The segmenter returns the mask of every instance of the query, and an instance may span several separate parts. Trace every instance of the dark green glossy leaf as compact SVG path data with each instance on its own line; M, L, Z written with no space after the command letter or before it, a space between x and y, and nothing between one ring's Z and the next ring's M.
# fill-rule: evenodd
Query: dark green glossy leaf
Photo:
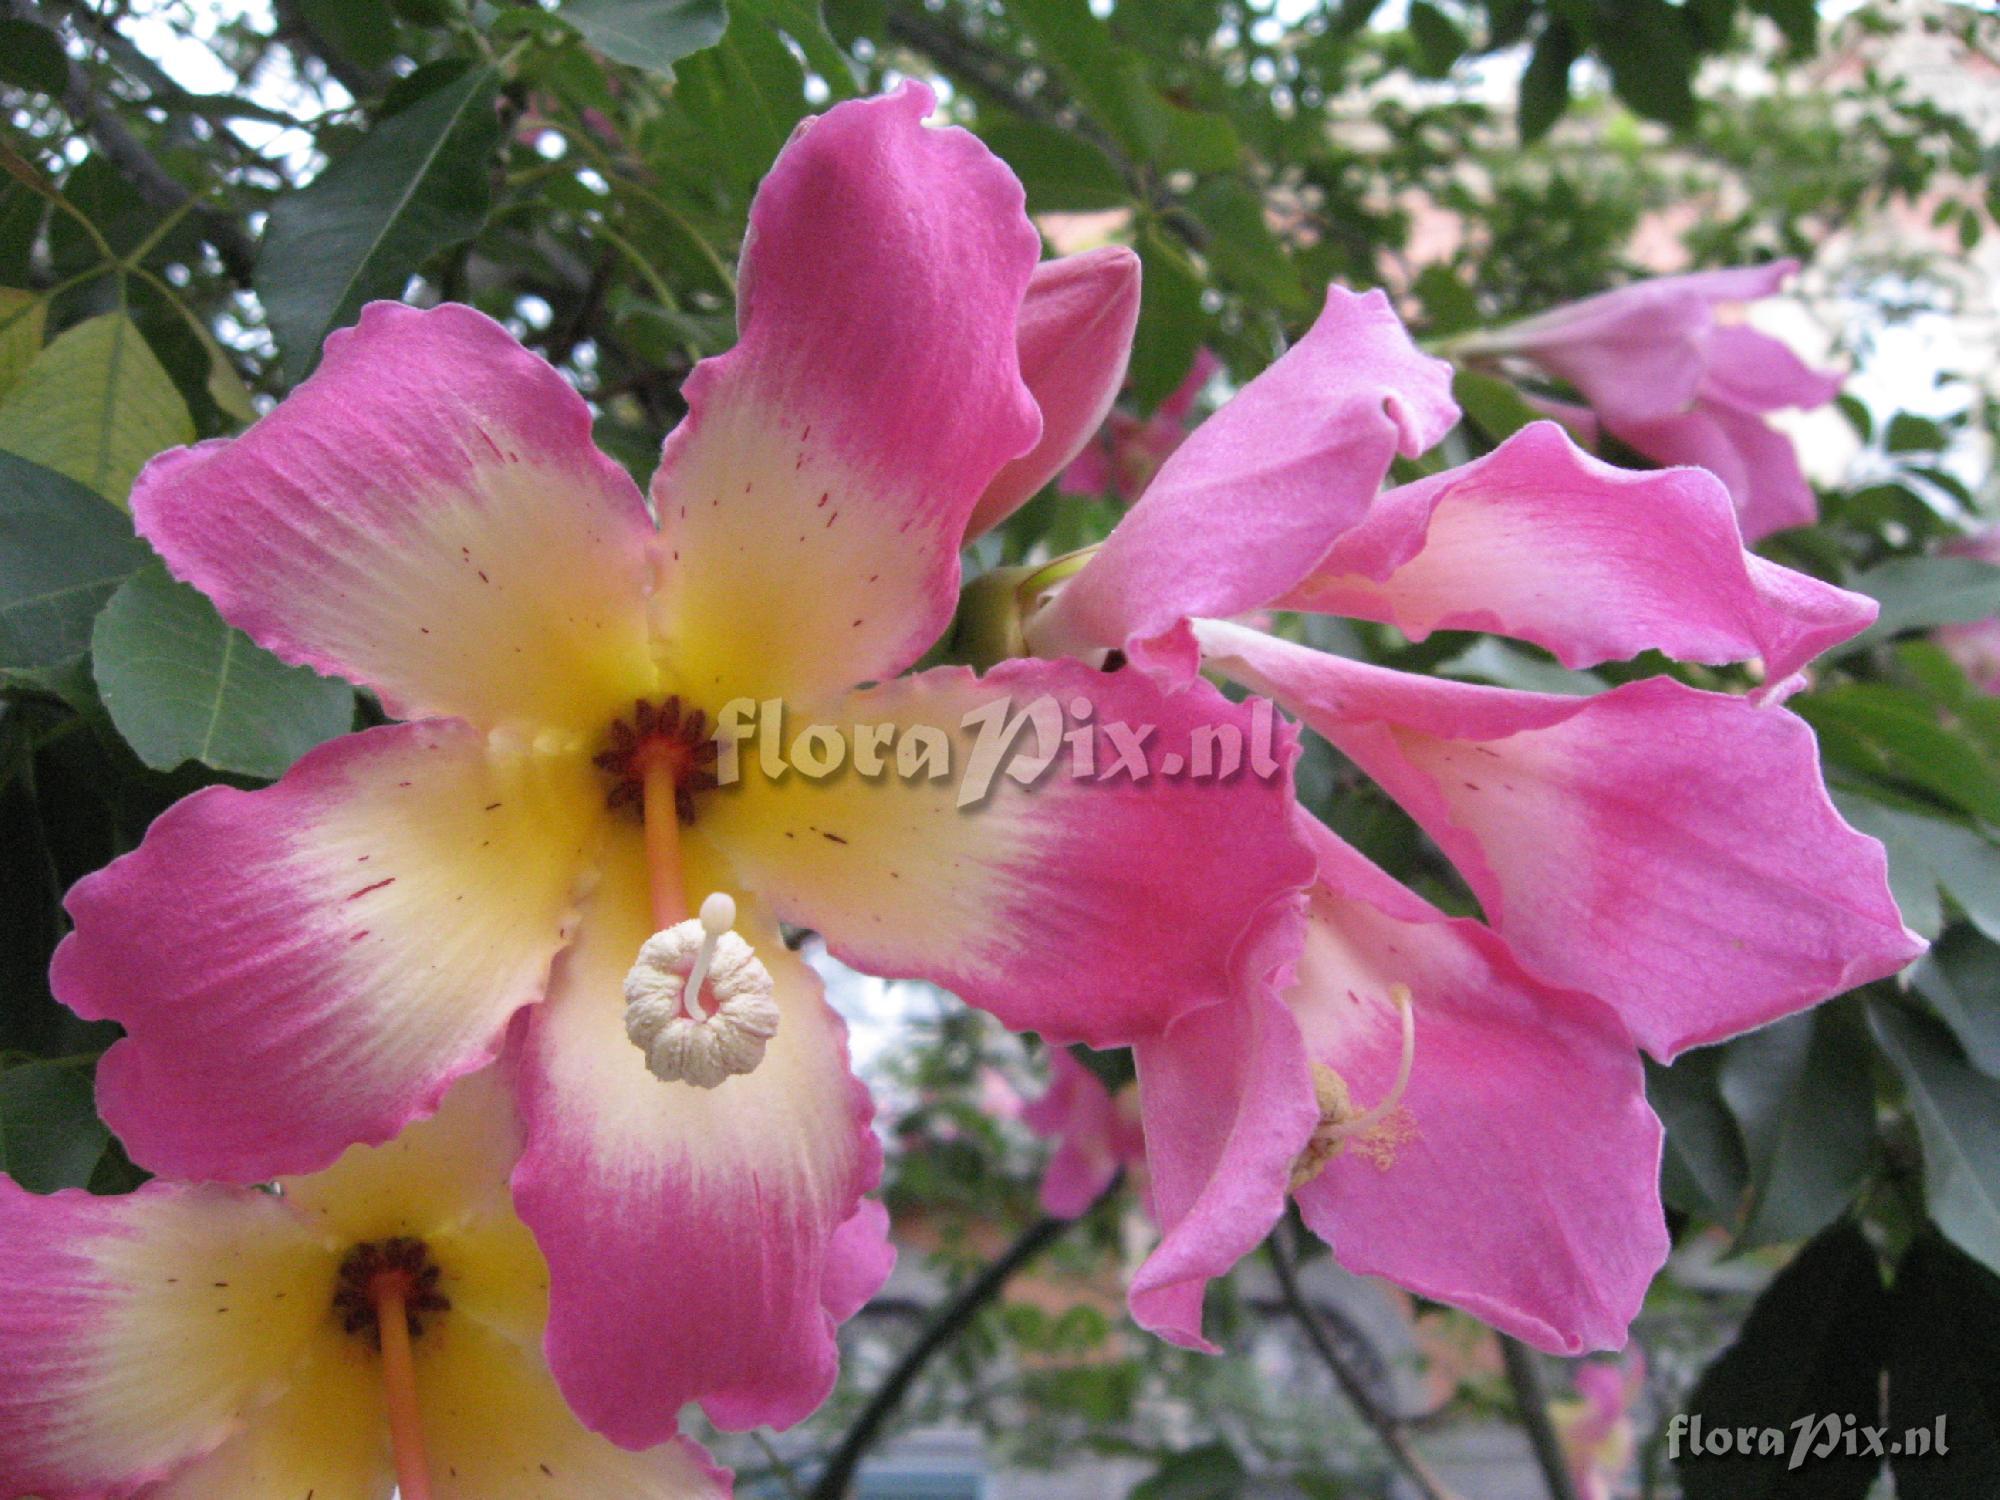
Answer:
M729 22L723 0L566 0L557 13L574 26L589 44L613 60L639 67L671 81L675 63L719 42Z
M1935 706L1918 694L1876 683L1847 683L1793 700L1796 711L1818 731L1823 752L1829 759L1864 774L1922 789L1977 817L2000 823L2000 767L1967 732L1941 722Z
M295 382L313 368L327 333L354 320L365 301L401 296L409 279L433 256L465 240L483 224L491 199L490 161L501 130L495 109L499 76L490 68L478 68L382 123L305 188L280 197L273 206L256 270L256 287L281 350L285 376Z
M1696 110L1691 85L1696 58L1682 10L1661 0L1614 0L1594 32L1595 47L1611 70L1614 89L1621 100L1641 115L1679 128L1691 124Z
M360 67L374 69L387 65L396 54L395 18L386 0L292 0L314 31L341 56Z
M1899 635L1944 624L1969 622L2000 613L2000 567L1967 558L1927 557L1896 559L1852 577L1846 586L1877 599L1882 611L1869 629L1830 652L1835 657L1874 646Z
M87 488L62 474L0 451L0 670L50 668L80 656L89 646L92 621L110 595L152 556L150 550L133 534L129 518Z
M1990 1500L2000 1493L2000 1322L2000 1279L1933 1234L1919 1235L1898 1265L1892 1302L1895 1330L1889 1359L1888 1422L1897 1500Z
M1031 211L1086 211L1116 208L1129 201L1129 191L1115 164L1100 149L1077 134L1035 122L1004 117L981 129L982 139L1022 178Z
M1570 96L1569 77L1579 51L1575 36L1566 23L1551 17L1537 40L1519 84L1518 127L1523 143L1530 143L1544 137L1567 108Z
M1679 1452L1675 1462L1685 1500L1864 1500L1881 1466L1879 1459L1849 1458L1841 1451L1789 1468L1791 1445L1808 1424L1828 1421L1875 1425L1879 1420L1879 1384L1889 1336L1888 1300L1874 1252L1854 1222L1843 1219L1804 1248L1758 1299L1735 1342L1707 1369L1686 1404L1687 1423L1676 1422ZM1744 1428L1781 1433L1779 1452L1744 1455L1692 1451L1697 1437L1706 1445Z
M1202 342L1205 322L1201 304L1202 280L1175 243L1156 228L1141 233L1137 247L1142 263L1141 304L1128 378L1140 405L1148 410L1182 383Z
M1912 969L1911 983L1956 1036L1972 1064L1988 1075L2000 1079L2000 944L1965 925L1950 929Z
M1423 75L1442 79L1468 47L1468 40L1459 26L1428 0L1415 0L1409 9L1408 28L1416 45Z
M1874 1099L1868 1042L1860 1018L1852 1009L1833 1005L1776 1022L1729 1045L1719 1069L1718 1087L1740 1127L1749 1171L1750 1200L1739 1242L1747 1246L1797 1241L1817 1233L1845 1210L1868 1175L1874 1155Z
M1453 396L1467 418L1491 442L1497 444L1529 424L1545 417L1529 406L1517 389L1504 380L1467 370L1458 370L1453 377Z
M1662 1196L1676 1208L1726 1224L1734 1224L1749 1182L1749 1168L1739 1128L1719 1088L1719 1074L1726 1052L1720 1048L1705 1048L1683 1054L1670 1067L1645 1058L1648 1099L1667 1130L1662 1169Z
M826 22L820 0L735 0L734 12L750 19L751 24L768 24L781 30L797 44L815 73L827 83L833 98L851 97L859 91L854 64L841 49Z
M0 17L0 81L51 95L59 95L68 85L68 63L60 42L52 31L31 21L10 17Z
M0 1072L0 1168L29 1191L43 1193L87 1185L111 1137L94 1110L92 1076L88 1068L67 1061L22 1063Z
M148 766L167 771L192 760L224 772L264 778L279 777L302 753L352 727L355 697L349 685L282 662L225 623L199 591L170 579L163 566L152 566L125 583L100 615L91 641L95 674L102 700L120 734Z
M1926 1200L1934 1222L1956 1245L1990 1269L2000 1271L2000 1082L1977 1071L1959 1057L1949 1038L1935 1022L1900 1007L1876 1002L1869 1007L1869 1021L1877 1040L1904 1080L1923 1146Z

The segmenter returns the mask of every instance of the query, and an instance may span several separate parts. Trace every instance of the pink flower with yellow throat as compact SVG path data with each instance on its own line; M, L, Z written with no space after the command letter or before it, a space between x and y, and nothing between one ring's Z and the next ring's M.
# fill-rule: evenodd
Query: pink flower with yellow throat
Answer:
M1047 698L1096 725L1148 726L1154 763L1250 713L1207 687L1169 694L1143 676L1057 661L905 674L954 614L962 536L991 491L1030 492L1074 454L1115 390L1136 284L1124 251L1041 267L1019 182L967 132L924 126L932 96L913 85L892 97L842 104L800 128L759 190L743 252L738 346L695 369L648 498L590 442L591 412L556 372L471 308L375 305L330 342L318 372L243 436L161 455L134 489L133 514L171 569L278 656L368 685L398 722L331 742L264 791L206 788L160 817L139 849L77 885L52 982L71 1008L127 1028L99 1070L102 1110L138 1162L160 1173L249 1183L324 1167L351 1143L386 1141L508 1045L526 1139L512 1186L550 1268L549 1364L586 1423L626 1445L659 1442L691 1399L725 1428L797 1422L832 1386L839 1290L885 1273L889 1255L861 1202L881 1163L840 1023L778 924L809 926L856 968L936 981L1016 1027L1101 1045L1156 1031L1230 987L1307 873L1288 831L1289 788L1279 779L1002 778L980 807L960 808L955 780L861 771L814 778L745 754L737 784L718 787L709 729L732 703L780 704L793 725L937 730L963 763L970 715Z
M1103 544L1021 579L1022 637L1033 651L1103 662L1112 651L1171 685L1213 674L1274 700L1376 782L1431 839L1476 899L1484 920L1447 915L1301 810L1297 830L1317 869L1288 933L1268 931L1252 984L1134 1044L1151 1195L1163 1238L1130 1286L1136 1320L1176 1341L1200 1347L1203 1289L1266 1236L1290 1199L1345 1266L1466 1309L1537 1347L1564 1354L1619 1346L1668 1245L1657 1185L1662 1129L1646 1102L1639 1049L1661 1059L1751 1029L1900 968L1924 948L1891 899L1881 845L1846 826L1827 797L1810 728L1781 705L1805 662L1869 624L1875 604L1746 552L1728 492L1705 470L1620 471L1583 453L1552 423L1533 424L1481 459L1378 493L1395 457L1417 460L1456 423L1448 366L1417 351L1383 295L1332 290L1314 328L1188 437ZM1416 641L1438 630L1482 631L1535 644L1576 670L1656 651L1689 663L1762 662L1762 684L1748 696L1696 689L1663 675L1577 696L1503 689L1388 669L1300 644L1291 615L1328 614L1391 624ZM1269 630L1237 622L1270 609Z
M490 1071L459 1083L437 1113L381 1147L354 1147L323 1171L278 1181L277 1191L154 1180L128 1196L102 1197L72 1189L41 1198L0 1177L0 1365L0 1493L72 1500L142 1493L150 1500L257 1500L311 1495L337 1500L638 1500L724 1500L730 1478L685 1438L630 1452L585 1429L561 1398L541 1352L548 1305L546 1266L510 1203L507 1179L520 1138L504 1085Z

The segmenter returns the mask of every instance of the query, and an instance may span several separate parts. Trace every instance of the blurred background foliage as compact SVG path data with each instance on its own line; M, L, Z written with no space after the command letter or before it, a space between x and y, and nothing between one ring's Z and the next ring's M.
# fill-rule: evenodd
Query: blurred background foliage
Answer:
M153 562L121 509L137 467L162 447L237 431L312 368L324 336L378 296L475 303L560 367L595 405L602 445L646 477L693 363L733 341L734 266L753 189L798 120L826 103L919 76L1018 173L1053 250L1117 239L1142 256L1145 300L1124 408L1147 417L1208 349L1221 363L1198 408L1254 375L1309 324L1328 281L1389 288L1421 337L1439 340L1659 271L1799 255L1809 266L1782 331L1859 372L1839 406L1793 428L1822 496L1821 524L1772 537L1768 554L1881 599L1882 622L1824 662L1793 705L1816 729L1842 811L1887 844L1906 918L1937 943L1913 973L1649 1075L1669 1136L1662 1181L1678 1248L1636 1331L1649 1356L1630 1494L1838 1499L1890 1484L1881 1461L1795 1475L1665 1462L1660 1435L1673 1412L1759 1426L1920 1390L1984 1420L1955 1464L1900 1463L1892 1483L1909 1500L2000 1495L2000 713L1932 632L2000 612L2000 570L1948 548L1996 521L2000 25L1987 9L1942 2L1816 8L1809 0L938 0L7 0L0 23L0 915L0 1165L31 1187L127 1191L139 1178L91 1110L91 1068L109 1037L54 1005L45 978L68 884L137 842L152 815L203 783L261 784L317 742L380 714L365 696L265 655ZM854 1327L842 1391L800 1433L731 1448L750 1493L800 1491L924 1329L940 1347L887 1424L971 1427L1011 1466L1068 1468L1095 1454L1144 1497L1406 1494L1400 1451L1498 1417L1549 1441L1538 1385L1564 1393L1572 1371L1504 1360L1469 1319L1396 1298L1397 1337L1375 1336L1327 1302L1304 1314L1261 1259L1218 1291L1217 1322L1238 1359L1204 1360L1136 1335L1119 1312L1119 1275L1142 1247L1131 1185L1073 1227L1038 1220L1033 1189L1045 1152L1014 1116L1044 1074L1033 1049L932 993L838 978L878 1092L906 1273ZM1568 692L1664 669L1708 687L1745 687L1748 675L1648 661L1573 675L1519 644L1321 621L1287 627L1373 661ZM1441 858L1384 797L1321 746L1304 781L1313 807L1380 862L1448 907L1474 907ZM1104 534L1122 502L1048 492L974 549L968 571L1066 552ZM1468 375L1451 460L1483 453L1529 415L1510 387ZM978 1283L1012 1244L1032 1268L1010 1285Z

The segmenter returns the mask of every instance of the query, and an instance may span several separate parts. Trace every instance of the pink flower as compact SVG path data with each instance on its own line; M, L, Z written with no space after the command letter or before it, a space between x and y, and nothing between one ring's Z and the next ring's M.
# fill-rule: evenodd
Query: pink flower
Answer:
M1344 1264L1462 1307L1545 1350L1617 1346L1668 1246L1656 1190L1661 1128L1646 1104L1636 1044L1662 1059L1776 1019L1900 967L1923 949L1890 898L1882 848L1841 821L1822 786L1812 732L1776 702L1802 663L1872 620L1874 604L1746 553L1726 491L1701 469L1623 472L1580 453L1553 423L1535 423L1485 458L1377 495L1393 456L1417 457L1455 423L1446 367L1415 350L1383 296L1332 289L1316 327L1189 438L1103 545L1025 623L1037 651L1092 656L1112 648L1171 683L1205 669L1277 701L1376 780L1432 838L1478 900L1486 922L1446 916L1301 813L1318 874L1289 933L1272 927L1253 957L1262 982L1136 1043L1153 1207L1165 1234L1130 1289L1139 1322L1198 1347L1203 1285L1263 1239L1289 1195ZM1656 651L1705 664L1762 658L1766 686L1749 700L1653 677L1588 697L1527 693L1405 674L1314 650L1230 619L1271 606L1387 621L1417 640L1438 629L1482 630L1537 643L1573 669Z
M269 1496L387 1500L395 1486L447 1500L598 1500L722 1500L731 1482L695 1444L677 1437L631 1452L585 1430L561 1398L540 1350L549 1301L542 1259L509 1202L506 1179L520 1140L504 1087L489 1073L457 1086L438 1113L381 1148L354 1147L323 1172L283 1180L280 1192L154 1180L128 1196L97 1197L76 1189L38 1198L0 1176L0 1363L0 1493L73 1500L141 1492L158 1500Z
M1001 468L975 507L967 529L967 540L985 533L1014 512L1056 474L1069 474L1095 450L1083 448L1106 419L1126 370L1139 307L1141 270L1138 258L1129 248L1104 247L1040 264L1031 279L1016 328L1021 375L1043 414L1042 436L1033 449Z
M1943 626L1936 632L1939 642L1958 664L1973 685L1988 693L2000 694L2000 614L1979 620ZM1943 549L1947 555L1963 557L2000 566L2000 526L1954 542Z
M1040 1186L1043 1211L1056 1217L1073 1218L1083 1214L1113 1182L1120 1170L1144 1166L1145 1142L1137 1111L1136 1089L1121 1089L1116 1095L1064 1048L1049 1049L1050 1082L1046 1090L1020 1113L1030 1130L1057 1143Z
M1128 502L1137 499L1162 465L1187 437L1189 418L1201 394L1222 366L1211 350L1199 348L1182 383L1159 403L1150 419L1113 411L1093 441L1079 452L1058 479L1058 487L1066 494L1104 496Z
M726 1428L793 1423L818 1404L835 1378L834 1328L890 1263L877 1217L861 1206L881 1161L841 1024L778 924L808 925L857 968L935 980L1017 1028L1103 1045L1155 1030L1240 983L1238 963L1305 878L1282 779L1001 778L979 808L961 809L954 779L865 772L859 727L928 734L962 768L971 715L1047 698L1096 723L1149 726L1152 764L1251 714L1204 686L1169 694L1139 675L1033 660L901 677L953 615L966 520L1003 465L1035 448L1044 424L1020 373L1016 328L1040 247L1014 177L965 131L923 127L932 96L914 85L892 97L839 105L796 133L759 192L744 257L739 345L696 369L647 499L590 441L591 413L555 372L470 308L371 305L305 383L243 437L162 455L135 487L135 520L173 570L279 656L368 685L401 722L328 743L265 791L207 788L162 815L138 850L78 884L52 980L74 1010L127 1028L99 1070L101 1109L138 1161L157 1172L247 1183L324 1166L351 1143L386 1141L509 1043L526 1135L513 1190L550 1268L549 1363L583 1420L624 1445L658 1442L690 1399ZM780 749L805 725L855 748L852 772L815 779L743 744L736 783L722 788L710 725L741 701L784 705Z
M1635 1461L1636 1445L1631 1409L1645 1389L1646 1367L1643 1352L1634 1347L1620 1364L1592 1361L1577 1367L1574 1377L1580 1400L1556 1404L1554 1419L1579 1500L1615 1500Z
M1781 407L1816 408L1837 396L1841 375L1809 368L1780 341L1721 315L1724 310L1771 295L1798 267L1789 259L1759 266L1645 280L1455 343L1454 353L1469 360L1522 364L1573 387L1610 433L1659 463L1699 465L1721 477L1737 508L1748 541L1816 519L1816 502L1790 441L1762 419Z

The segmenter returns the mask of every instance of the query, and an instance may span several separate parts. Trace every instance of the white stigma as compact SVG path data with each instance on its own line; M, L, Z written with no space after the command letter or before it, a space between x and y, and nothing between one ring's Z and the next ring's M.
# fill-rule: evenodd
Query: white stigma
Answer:
M1399 1010L1402 1030L1402 1048L1397 1075L1390 1089L1374 1107L1354 1117L1334 1122L1331 1128L1333 1134L1340 1138L1364 1136L1389 1117L1399 1104L1406 1090L1412 1073L1415 1048L1414 1010L1411 991L1404 984L1394 984L1389 987L1389 997Z
M702 903L699 917L657 932L646 941L624 982L626 1035L645 1055L647 1069L662 1081L681 1081L712 1090L731 1076L750 1073L759 1065L780 1021L771 975L747 942L733 931L737 905L726 893L715 892ZM704 986L715 1003L712 1011L702 1004Z

